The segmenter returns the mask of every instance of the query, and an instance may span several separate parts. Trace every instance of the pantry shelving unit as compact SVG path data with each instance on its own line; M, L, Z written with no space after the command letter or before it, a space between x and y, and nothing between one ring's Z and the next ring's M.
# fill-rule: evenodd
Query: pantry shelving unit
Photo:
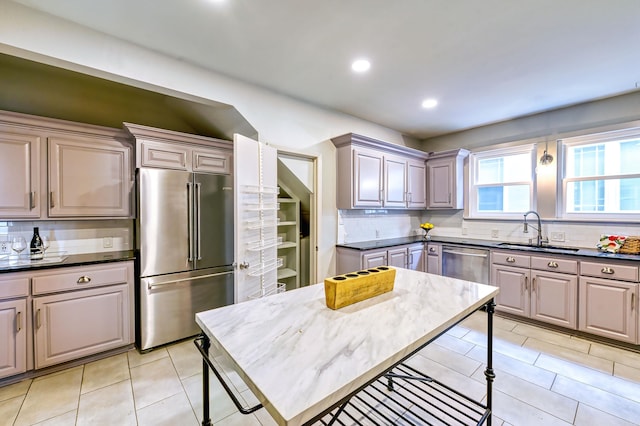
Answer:
M282 240L278 247L278 260L282 262L282 266L277 271L278 282L284 283L287 290L299 288L300 284L300 203L299 199L289 194L286 188L281 186L280 195L277 201L279 205L278 216L278 238Z

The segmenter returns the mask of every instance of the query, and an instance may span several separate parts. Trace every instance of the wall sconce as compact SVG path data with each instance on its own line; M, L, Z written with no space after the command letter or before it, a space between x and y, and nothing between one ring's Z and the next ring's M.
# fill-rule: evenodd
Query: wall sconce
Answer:
M540 165L548 165L552 163L554 159L552 155L548 153L548 141L546 141L545 144L545 149L542 156L540 157L539 162Z

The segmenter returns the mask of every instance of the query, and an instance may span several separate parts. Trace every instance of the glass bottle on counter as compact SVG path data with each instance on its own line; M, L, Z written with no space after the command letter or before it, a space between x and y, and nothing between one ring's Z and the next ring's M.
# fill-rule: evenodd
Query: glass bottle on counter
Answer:
M39 260L43 259L44 255L44 250L43 243L42 239L39 234L39 228L34 226L33 236L30 243L30 260Z

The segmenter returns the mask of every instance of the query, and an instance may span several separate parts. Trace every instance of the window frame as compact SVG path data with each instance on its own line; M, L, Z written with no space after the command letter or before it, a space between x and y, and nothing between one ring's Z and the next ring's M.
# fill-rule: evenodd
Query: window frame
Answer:
M573 137L565 138L559 140L560 144L558 151L559 160L558 177L558 189L561 194L561 198L558 203L556 216L560 219L578 221L607 221L636 222L639 212L619 213L614 213L606 211L594 213L595 212L568 212L567 207L569 200L567 191L568 183L585 181L602 180L602 181L640 178L640 173L626 174L596 175L592 176L567 178L567 162L568 156L567 152L570 147L575 147L616 142L632 139L640 139L640 127L633 127L618 130L596 133Z
M523 181L511 182L503 186L529 185L529 210L536 210L536 156L537 150L535 142L526 144L504 148L492 149L484 151L471 152L469 162L469 190L468 219L516 219L520 220L525 211L519 212L495 212L485 213L478 211L478 188L493 186L488 184L477 185L478 163L482 159L504 157L514 155L528 154L531 162L530 177L530 181Z

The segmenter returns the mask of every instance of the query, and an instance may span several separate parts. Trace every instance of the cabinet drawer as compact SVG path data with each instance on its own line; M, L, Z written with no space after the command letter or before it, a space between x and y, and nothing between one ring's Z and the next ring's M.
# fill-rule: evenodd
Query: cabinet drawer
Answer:
M492 263L495 264L510 266L529 268L530 266L530 256L526 255L516 254L509 252L501 252L493 251L492 254Z
M557 272L569 274L577 274L578 270L578 263L576 260L560 259L548 257L541 257L531 256L531 269Z
M0 276L0 299L4 299L22 297L28 296L29 290L29 276L22 274L5 274Z
M636 266L616 264L590 262L580 261L580 275L628 281L637 282L638 280L638 267Z
M32 293L35 295L69 290L73 290L103 286L118 284L128 283L130 274L132 270L132 262L124 262L115 264L86 266L82 267L64 268L59 269L54 273L44 273L34 276L32 280Z

